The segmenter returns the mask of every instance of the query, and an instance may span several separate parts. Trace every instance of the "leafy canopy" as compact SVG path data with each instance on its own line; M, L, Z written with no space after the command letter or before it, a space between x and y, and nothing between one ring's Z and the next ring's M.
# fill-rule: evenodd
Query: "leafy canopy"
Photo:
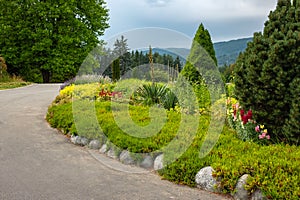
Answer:
M4 0L0 0L0 52L7 62L9 72L14 74L23 76L27 81L42 82L57 82L66 80L75 75L84 59L92 49L100 43L99 36L103 35L105 29L109 27L108 22L108 11L103 0L89 0L85 1L77 0L70 0L66 1L56 0L52 1L38 0L12 0L8 1Z

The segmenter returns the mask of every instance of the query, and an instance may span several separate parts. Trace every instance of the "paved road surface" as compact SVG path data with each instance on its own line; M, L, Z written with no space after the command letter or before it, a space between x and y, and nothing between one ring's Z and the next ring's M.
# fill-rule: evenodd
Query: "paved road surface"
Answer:
M59 85L32 85L32 86L10 90L0 91L0 200L40 200L44 199L63 200L108 200L112 199L133 200L140 199L144 200L161 199L185 199L189 200L196 199L210 200L219 199L227 199L223 196L209 193L195 189L176 185L169 182L161 180L159 176L153 173L139 174L132 174L114 170L106 166L98 160L85 148L73 145L63 136L53 129L49 127L44 119L48 106L58 93ZM123 166L119 163L113 163L117 165Z

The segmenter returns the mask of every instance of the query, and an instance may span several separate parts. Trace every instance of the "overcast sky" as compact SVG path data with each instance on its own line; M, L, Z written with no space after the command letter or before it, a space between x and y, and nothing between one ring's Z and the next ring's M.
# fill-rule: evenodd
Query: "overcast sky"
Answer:
M174 30L182 33L192 38L201 22L210 32L213 42L226 41L233 39L249 37L253 36L254 32L262 31L270 11L275 9L277 0L106 0L110 16L109 24L110 28L106 30L104 38L109 38L115 35L119 35L123 32L129 31L133 29L149 27L159 27Z

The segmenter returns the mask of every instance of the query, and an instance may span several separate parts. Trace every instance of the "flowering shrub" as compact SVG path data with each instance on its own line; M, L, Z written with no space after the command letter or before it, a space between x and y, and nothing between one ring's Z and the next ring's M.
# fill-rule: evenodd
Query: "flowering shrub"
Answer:
M269 142L271 138L269 134L268 133L267 129L264 129L264 125L259 125L253 118L251 109L246 112L239 104L236 99L232 98L228 98L227 101L227 120L231 128L235 129L237 133L237 137L242 140L245 141L253 141L258 143L265 144L269 143Z

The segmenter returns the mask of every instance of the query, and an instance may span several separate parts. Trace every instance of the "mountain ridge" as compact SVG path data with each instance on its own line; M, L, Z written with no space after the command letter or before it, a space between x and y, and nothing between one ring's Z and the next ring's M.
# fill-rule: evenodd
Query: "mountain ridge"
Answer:
M218 63L218 66L221 67L225 65L229 65L235 63L236 60L240 53L244 51L247 47L247 43L253 40L253 39L254 38L250 37L249 38L233 39L235 40L224 41L213 43ZM152 49L153 53L159 53L160 55L167 54L172 55L175 59L178 55L182 61L185 62L185 60L188 56L190 52L190 50L186 48L158 48L156 47ZM150 51L145 49L144 53L148 53Z

